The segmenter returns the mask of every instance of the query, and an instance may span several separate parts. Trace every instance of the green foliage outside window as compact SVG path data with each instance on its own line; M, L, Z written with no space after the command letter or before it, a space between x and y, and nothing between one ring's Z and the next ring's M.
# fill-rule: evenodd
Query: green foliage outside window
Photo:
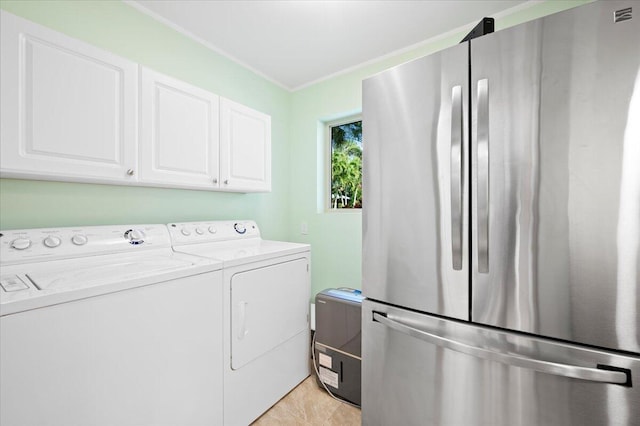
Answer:
M362 208L362 120L331 127L331 207L337 209Z

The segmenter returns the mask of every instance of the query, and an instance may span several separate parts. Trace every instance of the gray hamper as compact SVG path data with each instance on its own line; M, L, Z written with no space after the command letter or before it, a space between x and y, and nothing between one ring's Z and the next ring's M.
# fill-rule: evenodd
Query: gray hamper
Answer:
M326 289L316 295L315 306L316 326L314 352L316 366L319 371L320 377L315 377L319 385L321 379L333 394L353 403L360 405L361 401L361 304L363 298L359 290L341 288L339 289Z

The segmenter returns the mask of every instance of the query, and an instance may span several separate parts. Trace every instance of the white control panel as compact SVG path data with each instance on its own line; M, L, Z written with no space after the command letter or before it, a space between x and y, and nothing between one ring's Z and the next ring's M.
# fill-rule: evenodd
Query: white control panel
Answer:
M103 226L29 229L0 231L0 264L5 265L27 262L40 261L114 253L144 250L148 248L167 248L171 246L169 234L166 227L162 225L127 225L123 226ZM13 287L19 284L2 281L2 286L6 291L6 286Z
M260 232L256 222L249 220L233 220L231 221L193 222L181 223L169 223L168 227L173 245L189 244L194 243L212 242L253 238L260 238Z

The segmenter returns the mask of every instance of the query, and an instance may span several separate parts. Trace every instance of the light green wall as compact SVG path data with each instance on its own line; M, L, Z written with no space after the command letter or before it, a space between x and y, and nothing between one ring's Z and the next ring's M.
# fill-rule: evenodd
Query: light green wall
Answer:
M290 237L292 241L309 242L312 246L312 295L328 287L345 286L361 288L361 213L328 212L319 211L317 203L320 194L324 171L323 146L325 142L319 136L318 128L325 122L361 111L361 84L363 79L391 67L426 55L458 43L467 34L463 32L451 35L402 54L297 91L293 93L291 120L291 155L294 160L291 169L291 220L293 232ZM591 0L576 1L549 1L532 6L496 20L497 30L586 3ZM309 235L300 235L301 222L308 223ZM366 152L366 140L363 148Z
M0 229L124 223L164 223L172 221L185 221L238 218L253 218L259 223L266 237L283 239L288 237L289 173L289 131L291 94L250 71L162 24L132 7L119 1L0 1L0 8L97 46L164 73L188 82L271 115L272 119L272 192L265 194L239 194L184 190L0 179Z
M150 223L246 217L257 219L265 237L312 243L312 295L326 287L347 286L361 288L361 214L357 212L325 212L317 208L324 177L322 123L361 111L361 83L364 78L388 68L455 44L466 34L454 34L404 53L292 93L287 92L245 69L123 3L111 1L0 1L1 8L93 44L271 115L273 128L273 192L266 194L231 194L196 191L0 179L0 229L89 224ZM565 1L551 0L513 13L497 20L496 27L500 29L585 3L591 0ZM308 224L308 235L299 234L302 221Z

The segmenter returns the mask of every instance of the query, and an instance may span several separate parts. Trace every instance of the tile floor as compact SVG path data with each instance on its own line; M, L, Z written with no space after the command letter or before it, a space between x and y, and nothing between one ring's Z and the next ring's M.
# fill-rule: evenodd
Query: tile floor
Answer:
M252 424L256 426L294 426L321 425L352 426L361 425L361 414L359 409L337 401L332 398L322 389L318 386L313 375L306 379Z

